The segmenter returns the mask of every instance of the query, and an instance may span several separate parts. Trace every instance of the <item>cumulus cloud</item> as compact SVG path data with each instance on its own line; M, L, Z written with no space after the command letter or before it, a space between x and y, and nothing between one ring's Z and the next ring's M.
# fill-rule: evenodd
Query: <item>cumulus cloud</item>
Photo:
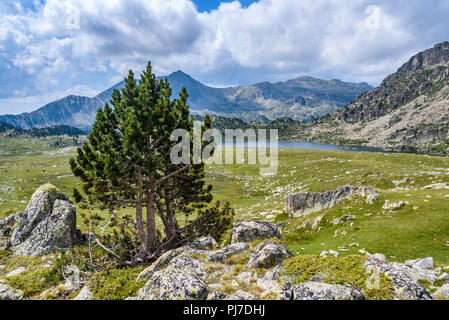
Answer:
M238 1L223 3L211 12L198 12L193 0L49 0L19 1L0 2L0 113L32 108L32 103L45 102L71 90L79 94L92 95L124 76L129 68L139 72L150 59L159 75L181 69L204 82L217 85L244 84L268 80L277 81L305 75L354 81L365 81L375 84L394 71L414 53L447 39L449 4L443 0L422 1L418 0L367 0L355 1L327 0L261 0L243 8ZM23 107L10 109L15 101Z

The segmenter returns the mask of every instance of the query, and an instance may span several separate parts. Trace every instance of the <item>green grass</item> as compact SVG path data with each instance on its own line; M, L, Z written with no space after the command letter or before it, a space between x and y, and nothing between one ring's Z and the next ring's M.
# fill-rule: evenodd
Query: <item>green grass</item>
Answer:
M361 153L281 149L279 153L279 170L276 176L260 176L258 165L207 165L207 182L213 184L215 200L229 201L236 211L236 219L266 219L261 213L277 216L277 221L284 221L286 225L283 231L285 241L295 254L319 254L323 251L334 250L343 247L349 251L341 251L341 255L357 254L361 247L372 253L379 252L385 254L388 259L402 261L431 255L439 265L449 265L448 245L449 233L449 190L421 190L424 186L438 182L449 182L449 158L404 154ZM0 215L24 210L33 192L43 183L51 183L70 196L74 187L78 186L78 180L72 176L68 164L68 159L75 154L73 149L65 149L26 154L0 155ZM361 186L372 186L381 190L381 198L373 205L368 205L361 201L348 201L334 208L303 218L292 218L283 213L285 196L291 192L332 190L346 184ZM411 203L395 213L383 213L382 206L385 201L408 201ZM315 230L300 228L305 220L315 218L325 213L319 228ZM356 215L356 220L335 226L329 222L343 215ZM400 180L409 176L410 181L400 186L409 190L395 189L394 180ZM131 208L123 212L133 213ZM353 242L360 245L350 247Z

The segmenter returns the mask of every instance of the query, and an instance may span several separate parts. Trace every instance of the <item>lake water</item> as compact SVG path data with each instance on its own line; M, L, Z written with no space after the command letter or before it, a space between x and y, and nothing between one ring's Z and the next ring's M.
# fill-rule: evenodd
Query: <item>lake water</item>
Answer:
M315 150L338 151L361 152L371 152L382 153L387 152L382 149L369 147L359 146L344 146L329 144L314 143L310 142L294 141L278 141L278 149L302 149ZM256 142L252 142L248 143L247 140L244 144L240 143L236 144L236 143L232 144L235 146L242 147L242 146L249 147L257 147ZM222 143L222 146L230 146L232 143Z

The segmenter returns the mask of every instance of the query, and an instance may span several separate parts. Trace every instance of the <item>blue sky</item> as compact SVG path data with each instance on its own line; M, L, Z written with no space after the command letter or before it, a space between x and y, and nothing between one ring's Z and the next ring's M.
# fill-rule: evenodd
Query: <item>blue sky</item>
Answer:
M198 11L202 12L205 11L210 11L218 8L220 4L220 3L227 2L233 2L231 1L210 0L196 0L193 2L197 5ZM257 0L240 0L239 2L241 3L243 7L247 7L251 4L255 2L257 2Z
M186 0L0 0L0 114L28 112L68 95L93 96L122 80L130 68L139 74L148 61L152 62L157 75L166 75L180 69L202 82L214 86L242 85L266 81L282 81L305 75L328 79L377 84L386 76L394 72L414 54L449 38L449 1L445 0L293 0L226 1Z

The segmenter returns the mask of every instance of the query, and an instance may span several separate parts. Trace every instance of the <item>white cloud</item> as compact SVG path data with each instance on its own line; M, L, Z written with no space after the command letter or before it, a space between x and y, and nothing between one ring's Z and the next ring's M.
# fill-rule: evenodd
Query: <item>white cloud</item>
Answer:
M36 1L32 10L24 4L28 1L0 3L0 61L7 61L0 68L0 98L16 101L51 98L50 92L64 93L68 88L84 85L93 92L124 76L128 69L142 70L147 61L151 60L158 74L166 74L180 68L207 83L224 84L242 84L266 80L277 81L305 74L320 77L377 83L388 74L393 72L413 54L443 40L447 40L449 5L445 0L416 0L363 0L359 1L323 0L261 0L243 9L239 2L223 3L212 12L198 13L192 0L47 0L43 5Z

